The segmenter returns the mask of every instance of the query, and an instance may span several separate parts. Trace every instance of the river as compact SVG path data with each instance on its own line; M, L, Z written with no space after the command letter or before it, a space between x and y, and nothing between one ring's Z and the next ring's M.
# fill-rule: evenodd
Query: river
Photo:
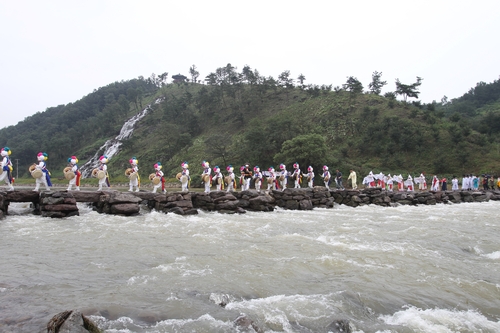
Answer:
M11 204L8 217L0 222L0 332L41 332L52 316L65 310L80 309L107 332L225 332L246 331L235 326L233 321L243 313L265 332L328 332L330 324L339 319L348 319L354 332L500 332L500 204L495 202L450 205L389 207L367 206L355 208L337 206L333 209L315 209L311 211L288 211L279 209L272 213L250 213L239 215L200 212L197 216L182 216L146 211L135 217L100 215L83 205L79 206L81 216L64 219L51 219L30 215L30 209L25 204Z

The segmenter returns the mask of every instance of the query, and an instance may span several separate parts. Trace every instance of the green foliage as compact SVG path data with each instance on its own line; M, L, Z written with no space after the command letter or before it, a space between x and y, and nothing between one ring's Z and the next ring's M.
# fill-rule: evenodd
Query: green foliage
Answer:
M329 150L323 136L318 134L306 134L304 135L300 135L290 140L285 141L282 146L281 151L273 157L275 161L282 161L286 164L290 164L297 162L301 165L314 165L329 164L328 155Z
M406 103L408 97L413 98L418 98L419 94L418 88L421 84L421 82L423 79L417 76L417 80L415 83L411 84L404 84L399 81L399 79L396 79L396 89L395 94L403 96L404 103L405 101Z

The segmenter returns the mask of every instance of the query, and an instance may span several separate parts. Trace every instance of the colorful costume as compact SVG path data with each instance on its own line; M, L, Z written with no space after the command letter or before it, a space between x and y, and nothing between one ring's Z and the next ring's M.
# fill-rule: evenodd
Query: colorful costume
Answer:
M215 182L216 186L216 190L219 191L223 189L224 187L224 181L223 176L218 166L216 166L213 168L214 174L213 181Z
M389 174L387 177L386 182L387 186L386 184L387 191L388 191L392 192L393 190L393 181L394 181L392 176Z
M162 166L160 162L157 162L154 166L155 174L154 172L155 177L161 178L160 179L160 183L157 184L153 186L153 188L152 192L155 193L156 193L158 188L161 186L163 194L164 193L166 193L165 185L165 181L164 174L161 170L162 170Z
M254 180L255 188L257 191L258 192L260 192L261 187L263 178L263 175L261 171L260 170L259 166L255 166L253 170L254 170L254 174L253 176Z
M209 163L210 162L203 161L202 164L203 171L201 175L203 184L204 184L205 188L205 193L210 193L210 189L212 180L211 173L211 169Z
M331 179L331 175L329 171L328 170L328 166L324 165L323 168L322 178L323 178L325 186L328 190L330 189L329 186Z
M278 189L277 188L277 182L276 177L275 170L272 166L268 169L267 183L268 183L267 188L268 192L271 188L274 190Z
M439 187L439 182L440 184L439 178L435 175L434 174L432 182L431 191L438 192L440 190Z
M349 180L351 180L352 184L352 189L357 189L357 175L355 171L351 169L350 172L348 179Z
M368 175L365 177L364 184L365 184L369 187L367 188L371 188L375 187L375 177L372 171L370 171Z
M427 187L425 175L422 172L420 176L420 177L415 178L415 182L419 185L419 190L422 191L427 190Z
M406 188L407 186L407 191L414 191L414 184L413 179L410 174L409 176L408 174L408 177L406 181L405 182Z
M307 177L308 185L309 188L313 188L314 187L313 182L314 184L314 176L315 176L313 171L313 167L311 166L310 165L307 169L308 173L307 174L303 174L304 177Z
M235 180L234 169L231 164L225 169L228 171L227 182L227 192L232 192L235 188L236 187Z
M301 171L299 167L299 165L297 162L293 164L294 172L292 173L292 177L294 180L294 188L300 188L301 178Z
M281 171L279 172L280 176L280 184L282 189L280 190L284 191L286 189L288 177L288 173L284 164L280 164L280 169Z
M138 161L136 157L132 157L129 161L132 171L128 176L129 178L129 191L132 192L134 187L136 188L134 192L139 192L140 182L140 177L138 173Z
M69 184L67 190L68 191L72 190L72 186L74 185L75 186L77 191L80 191L80 184L81 174L78 168L78 160L76 156L72 156L68 159L69 167L71 168L71 172L72 172L76 175L70 181L69 179Z
M108 162L108 157L105 155L104 155L99 158L100 162L100 166L99 166L98 170L104 172L105 177L99 178L98 184L99 186L98 191L102 191L102 189L103 185L107 187L110 187L109 175L107 171L107 167L106 163Z
M11 151L8 146L1 149L2 162L1 163L2 174L1 172L0 177L0 181L4 180L5 182L8 186L8 191L13 191L14 189L13 185L12 185L14 180L12 176L13 166L12 168L12 163L10 157Z
M241 187L242 187L242 191L249 190L252 177L252 172L250 169L249 164L245 164L240 170L242 174L242 178L241 179L242 182Z
M181 191L183 192L187 192L188 190L190 177L188 168L189 166L187 162L183 162L182 164L181 162L182 171L180 176L179 179L181 182Z
M44 184L46 188L47 191L50 191L50 187L52 186L50 177L50 173L47 167L45 162L48 158L48 157L47 153L43 153L42 152L38 153L37 158L38 163L35 168L36 170L40 170L44 173L42 177L36 178L36 185L34 191L39 191L40 184Z

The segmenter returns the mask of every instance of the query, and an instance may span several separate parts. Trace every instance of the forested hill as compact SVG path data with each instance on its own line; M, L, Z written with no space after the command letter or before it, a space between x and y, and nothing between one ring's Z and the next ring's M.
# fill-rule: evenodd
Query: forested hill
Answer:
M201 161L205 160L224 169L229 164L237 167L246 162L265 170L272 165L300 163L303 169L311 164L318 173L323 163L347 173L351 167L361 174L370 172L428 174L500 173L500 82L480 83L460 98L450 101L445 98L439 103L422 104L418 101L397 101L396 94L406 98L418 98L419 77L413 85L398 84L395 92L380 96L381 73L375 72L366 92L360 81L352 77L341 87L305 85L302 74L297 80L291 79L288 71L281 73L278 79L263 76L246 66L241 73L228 64L207 76L205 84L200 84L193 73L191 82L182 78L175 83L166 83L166 74L113 83L98 89L74 103L51 108L27 118L18 124L0 130L0 144L12 148L12 156L19 164L19 176L27 176L28 166L36 161L36 153L43 151L49 154L48 165L53 174L60 177L70 155L77 155L82 165L95 154L105 141L116 137L125 121L142 110L148 104L152 104L151 110L137 125L132 137L123 143L121 152L110 159L109 168L112 179L120 179L132 156L137 156L143 177L153 171L153 163L161 161L167 176L174 176L183 160L189 162L192 175L201 174ZM156 104L151 103L161 97L163 102Z

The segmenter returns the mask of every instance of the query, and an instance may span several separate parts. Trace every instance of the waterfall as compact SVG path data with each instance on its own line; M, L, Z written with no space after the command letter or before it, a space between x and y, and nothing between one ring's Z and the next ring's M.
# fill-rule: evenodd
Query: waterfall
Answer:
M80 168L82 174L82 178L87 178L90 176L93 169L99 167L99 157L104 154L110 158L115 155L119 152L123 141L131 137L134 130L134 126L143 118L144 118L151 109L151 104L148 104L143 110L126 121L122 127L119 134L114 138L107 141L98 150L95 155ZM155 100L154 104L159 104L162 100L160 97L159 99Z

